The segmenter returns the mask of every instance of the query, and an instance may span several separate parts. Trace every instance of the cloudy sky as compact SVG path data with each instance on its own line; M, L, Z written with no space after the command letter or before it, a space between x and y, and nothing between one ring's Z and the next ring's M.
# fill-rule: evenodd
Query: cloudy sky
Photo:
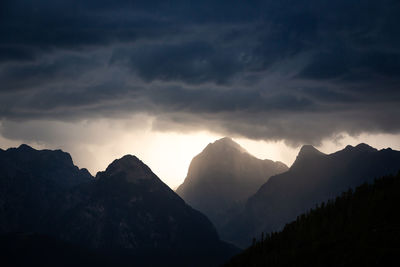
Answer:
M168 1L90 0L83 1L67 0L1 0L0 5L0 147L5 148L27 142L37 148L61 148L71 153L76 164L87 168L94 174L115 158L127 153L138 155L170 186L175 187L184 179L190 159L211 141L224 136L231 136L256 156L292 163L301 144L314 144L327 153L342 148L348 143L367 142L380 148L390 146L400 150L400 2L396 0L371 1L367 0L322 0L248 1L230 0L212 1L172 0Z

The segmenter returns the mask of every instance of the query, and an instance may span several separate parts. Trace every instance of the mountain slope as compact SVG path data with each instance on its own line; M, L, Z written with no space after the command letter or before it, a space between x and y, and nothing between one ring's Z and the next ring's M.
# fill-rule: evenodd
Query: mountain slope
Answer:
M215 266L239 251L235 247L220 241L214 226L204 215L188 206L179 196L166 185L142 162L134 156L127 155L111 163L104 172L100 172L88 182L72 183L63 180L69 179L69 160L62 163L54 163L58 158L44 156L45 165L38 164L43 153L54 153L58 155L59 151L39 151L29 148L29 161L32 166L15 164L16 158L3 155L2 172L8 174L21 171L25 175L6 175L0 177L1 181L14 195L3 193L0 197L2 207L0 224L3 234L16 231L37 233L40 238L36 237L31 241L40 246L49 244L46 238L42 239L42 235L54 238L54 242L70 244L73 248L78 245L85 250L100 254L109 259L112 265L125 266L135 265L140 266ZM53 176L53 165L62 172L58 176ZM29 193L31 203L27 203L25 197L20 192ZM19 170L16 166L24 166ZM35 213L40 215L35 218Z
M286 225L282 232L266 236L265 240L260 240L242 253L232 259L226 266L269 266L273 267L284 266L398 266L398 256L400 252L400 215L398 211L400 207L400 172L396 176L380 178L371 185L364 184L356 189L354 193L350 191L343 193L335 200L331 200L326 204L322 204L317 208L297 217L296 221Z
M49 218L48 214L53 212L62 203L64 192L72 188L81 184L94 182L93 178L86 169L80 169L74 165L69 154L58 150L54 151L46 150L36 150L26 145L21 145L20 147L7 149L6 151L0 149L0 233L4 232L23 231L36 231L39 229L43 230L43 225L49 223Z
M286 223L293 219L299 214L313 207L318 203L334 197L351 187L354 187L363 183L372 181L376 177L396 173L400 168L400 152L389 149L377 150L365 144L361 144L355 147L348 146L344 149L335 153L326 155L310 146L303 146L295 162L287 172L274 176L258 190L256 194L247 200L245 211L227 226L226 232L232 233L231 239L237 244L244 246L248 245L253 237L259 235L262 231L267 232L280 230Z
M287 166L280 162L274 162L270 160L261 160L254 157L247 152L230 138L225 137L210 144L198 155L193 159L190 165L187 176L184 182L176 191L182 198L195 208L206 214L216 226L220 230L229 220L233 215L237 213L248 197L255 193L258 188L269 179L270 176L287 171Z
M66 208L73 216L61 217L61 228L55 230L61 234L63 239L95 249L108 250L125 250L134 255L137 261L156 260L161 263L167 260L179 264L188 260L192 257L197 259L198 263L190 263L194 266L201 266L206 263L211 265L212 261L219 262L233 252L227 244L221 242L214 227L206 217L186 204L183 200L166 185L143 163L135 157L128 155L110 164L105 171L97 174L95 184L80 189L72 194L76 199L72 199ZM157 255L159 256L152 259L147 258L150 254Z

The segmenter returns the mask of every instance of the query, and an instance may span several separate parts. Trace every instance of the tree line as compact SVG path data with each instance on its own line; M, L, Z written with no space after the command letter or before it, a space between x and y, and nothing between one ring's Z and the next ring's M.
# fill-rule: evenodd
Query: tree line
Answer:
M371 184L363 184L354 190L350 189L334 199L330 200L326 203L321 203L307 212L298 216L296 220L287 224L281 232L263 234L257 239L253 239L253 245L233 258L225 266L334 266L399 266L400 244L400 171L397 175L384 177L377 179Z

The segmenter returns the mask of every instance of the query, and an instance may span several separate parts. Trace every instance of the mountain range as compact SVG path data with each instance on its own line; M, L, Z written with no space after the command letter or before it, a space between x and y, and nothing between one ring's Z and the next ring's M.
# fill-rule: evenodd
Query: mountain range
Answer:
M293 165L289 168L281 162L257 159L230 138L223 138L210 144L192 160L184 183L174 192L153 173L150 168L135 156L127 155L114 161L104 170L94 177L86 170L75 166L70 155L60 150L36 150L26 145L0 151L0 255L4 262L10 261L16 263L5 266L24 266L35 263L42 266L63 265L56 262L63 262L65 266L218 266L240 251L237 247L248 247L254 238L278 231L301 214L330 199L334 199L342 193L365 183L372 183L376 177L398 173L400 166L400 152L390 149L377 150L365 144L350 146L331 154L324 154L308 144L302 147Z
M239 246L244 247L248 246L253 238L259 236L261 232L269 233L275 231L281 230L285 224L296 218L300 214L306 211L321 202L337 196L341 193L366 182L371 182L378 177L397 173L400 168L400 152L390 149L377 150L365 144L360 144L354 147L350 146L331 154L324 154L308 144L302 147L295 161L288 171L274 176L261 186L255 194L248 199L243 212L231 220L222 231L225 239Z
M28 238L43 244L52 244L43 240L42 236L57 240L55 244L68 244L60 247L78 246L111 259L112 264L129 265L133 262L139 266L159 266L163 265L186 266L213 266L219 264L239 250L234 247L221 241L213 225L205 216L188 205L166 185L142 162L136 157L128 155L111 163L104 172L99 172L94 179L85 169L77 169L68 153L59 150L55 151L45 150L38 151L25 145L19 147L0 151L0 234L15 237L20 239L20 235L8 235L12 233L35 233L34 238ZM36 242L29 242L33 247Z

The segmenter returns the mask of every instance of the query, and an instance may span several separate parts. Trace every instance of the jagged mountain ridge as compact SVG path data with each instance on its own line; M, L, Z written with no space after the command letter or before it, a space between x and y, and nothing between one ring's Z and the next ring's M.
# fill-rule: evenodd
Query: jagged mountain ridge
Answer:
M244 212L232 220L225 230L230 236L230 240L236 244L244 247L250 244L253 237L259 236L261 232L268 232L280 230L285 224L294 219L298 215L313 207L318 203L335 197L342 192L366 182L371 182L374 178L395 173L400 169L400 152L389 149L377 150L365 144L361 144L355 147L348 146L344 149L331 154L325 154L310 146L303 146L294 163L287 172L271 177L253 196L248 199Z
M70 155L62 150L36 150L26 144L22 144L17 148L10 148L6 150L0 149L0 169L2 176L12 176L19 172L29 175L34 175L36 179L49 180L59 187L70 187L92 180L92 176L85 168L81 169L75 166Z
M37 231L43 231L47 228L43 226L49 223L49 219L48 214L53 212L63 201L63 196L65 191L81 184L94 182L94 179L86 169L80 169L74 165L72 159L69 154L59 150L36 150L26 145L22 145L17 148L12 148L5 150L0 150L0 232Z
M78 245L111 258L112 263L122 266L134 263L138 265L161 266L167 265L186 266L190 263L193 266L213 266L222 262L239 250L221 241L213 225L205 216L188 205L153 173L150 168L134 156L128 155L111 163L104 172L99 172L95 179L90 176L89 182L85 181L69 186L55 186L47 181L59 181L63 179L69 179L68 175L62 176L45 168L49 164L62 170L73 161L63 160L71 157L63 152L61 159L58 151L40 151L24 146L17 149L10 149L14 154L9 158L1 151L1 163L0 170L4 173L12 173L13 175L1 175L2 192L13 192L18 193L21 188L28 187L30 193L29 202L18 205L22 196L18 194L0 194L1 207L0 214L1 233L16 231L21 232L31 232L55 238L61 242ZM42 202L49 203L53 204L43 210L37 221L29 207L35 207L35 211L42 207ZM25 166L25 162L31 162L34 169L43 169L38 173L45 173L44 178L30 174L30 169ZM13 210L13 214L18 214L24 221L15 219L7 210ZM45 161L37 160L36 155L47 154ZM45 192L50 192L55 188L59 188L52 194L41 194ZM23 166L23 176L20 171L16 166ZM80 172L78 168L74 166L75 171ZM47 164L34 165L38 162ZM62 185L69 184L64 181Z
M247 198L256 192L259 187L268 180L270 176L286 171L288 169L286 165L280 162L276 162L269 160L261 160L254 157L238 144L230 138L226 137L209 144L201 153L194 157L190 165L186 179L183 183L176 191L184 200L194 207L207 215L216 226L218 230L222 229L232 216L239 212Z
M68 241L76 240L92 248L142 248L190 246L187 242L191 239L199 241L208 239L217 242L218 238L216 231L206 217L189 206L154 174L146 165L134 156L124 156L122 159L116 160L103 172L99 172L96 176L96 182L92 185L79 188L72 193L75 198L68 205L67 209L75 212L74 217L64 219L68 221L60 231L66 235ZM199 235L200 230L207 228L208 234L203 232ZM81 233L82 226L86 230ZM183 232L187 237L180 236Z

